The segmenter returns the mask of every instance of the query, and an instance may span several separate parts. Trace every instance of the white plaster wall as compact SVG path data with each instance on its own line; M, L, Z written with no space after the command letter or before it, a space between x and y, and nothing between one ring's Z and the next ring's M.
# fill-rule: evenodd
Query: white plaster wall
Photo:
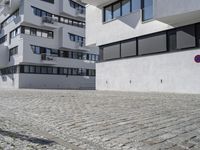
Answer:
M19 79L19 88L28 88L49 89L95 89L95 77L90 77L74 76L70 76L66 77L65 75L46 75L28 74L20 74Z
M0 88L8 88L6 89L13 88L19 88L19 74L16 74L12 75L0 75Z
M180 14L184 14L200 10L200 1L198 0L189 0L191 1L185 0L154 0L154 12L155 18L161 18L176 15Z
M146 22L145 23L141 21L141 10L131 13L125 16L119 17L119 18L109 22L105 23L103 21L103 13L102 8L97 7L90 5L88 5L86 11L86 44L89 45L98 45L96 46L102 45L131 38L137 37L143 35L152 33L168 29L173 28L173 27L167 24L163 23L159 21L153 20Z
M86 45L95 45L99 46L114 42L132 38L148 34L165 30L180 26L191 24L200 21L199 9L200 7L200 0L193 0L189 3L188 0L181 0L170 0L172 1L166 0L155 0L154 5L154 19L144 22L143 23L141 19L142 15L141 10L126 15L105 23L103 21L103 6L98 7L91 5L87 5L86 14ZM155 19L161 18L167 16L171 17L166 19L160 21ZM197 13L187 14L188 11L193 11ZM180 13L184 14L182 16L176 15ZM172 17L169 15L173 15L176 17Z
M144 92L162 92L185 93L200 93L200 80L199 76L200 72L200 63L195 63L194 58L195 56L200 54L200 49L194 50L179 52L165 54L161 54L141 57L125 59L99 63L96 64L97 73L96 80L96 89L99 90L129 91Z

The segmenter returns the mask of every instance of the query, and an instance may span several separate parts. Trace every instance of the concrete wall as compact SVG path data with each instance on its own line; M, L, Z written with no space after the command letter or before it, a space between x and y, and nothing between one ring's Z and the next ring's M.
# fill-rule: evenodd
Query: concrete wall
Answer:
M200 72L200 64L195 62L194 59L195 56L200 54L200 49L194 50L164 54L161 54L148 56L118 60L106 62L98 63L96 66L97 71L96 82L96 89L99 90L129 91L144 92L162 92L185 93L200 93L200 80L199 76Z
M95 45L100 46L98 45L103 45L114 42L132 38L137 37L143 35L152 33L168 29L173 28L173 26L168 25L159 21L153 20L146 22L147 23L142 22L142 19L141 10L134 12L124 16L120 17L119 18L109 22L103 23L103 12L102 8L97 7L90 5L88 5L86 11L86 44L89 45Z
M9 88L7 89L12 88L19 88L19 74L16 74L12 75L0 75L0 88Z
M103 6L97 7L92 5L88 5L86 11L86 45L95 45L99 46L114 42L132 38L152 33L169 29L180 26L191 24L200 21L199 9L200 9L200 0L191 0L189 3L188 0L154 0L154 7L153 5L154 13L154 19L142 22L142 14L141 10L126 15L105 23L103 21Z
M74 76L70 76L66 77L65 75L50 75L32 74L20 74L19 79L19 88L29 88L48 89L95 89L95 77L90 77Z
M200 18L200 1L198 0L190 0L188 3L188 0L154 0L154 19L173 25L173 26L183 24L181 23L188 22L192 22L196 20L200 21L199 16Z

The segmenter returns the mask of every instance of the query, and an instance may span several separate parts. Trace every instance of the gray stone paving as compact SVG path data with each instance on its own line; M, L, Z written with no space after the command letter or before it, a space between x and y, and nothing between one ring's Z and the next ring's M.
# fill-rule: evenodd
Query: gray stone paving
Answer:
M63 150L150 150L200 150L200 95L186 95L153 93L149 94L145 93L111 92L83 91L67 91L45 90L0 90L0 150Z

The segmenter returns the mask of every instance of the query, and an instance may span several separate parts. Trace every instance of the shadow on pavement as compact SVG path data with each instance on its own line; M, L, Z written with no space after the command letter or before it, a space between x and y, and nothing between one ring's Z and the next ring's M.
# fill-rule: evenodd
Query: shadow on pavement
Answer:
M28 141L36 144L45 145L51 145L55 143L54 141L44 139L32 137L25 135L24 135L17 133L9 131L2 130L0 127L0 134L3 136L8 136L12 138L19 138L17 139Z

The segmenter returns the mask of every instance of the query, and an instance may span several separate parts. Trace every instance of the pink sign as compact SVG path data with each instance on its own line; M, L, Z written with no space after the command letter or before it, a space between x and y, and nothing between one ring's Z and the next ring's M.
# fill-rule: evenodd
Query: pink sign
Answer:
M196 63L200 63L200 55L196 55L194 59Z

